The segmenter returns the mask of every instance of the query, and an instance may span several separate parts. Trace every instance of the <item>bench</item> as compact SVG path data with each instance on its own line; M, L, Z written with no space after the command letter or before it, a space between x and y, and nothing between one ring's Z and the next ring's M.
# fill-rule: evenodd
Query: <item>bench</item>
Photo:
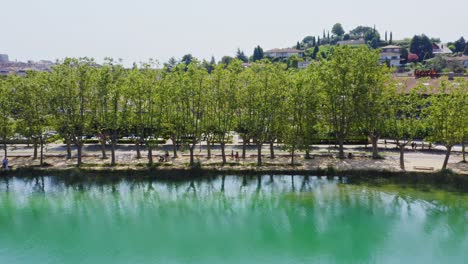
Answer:
M418 170L433 171L434 169L434 167L420 166L414 166L413 169Z

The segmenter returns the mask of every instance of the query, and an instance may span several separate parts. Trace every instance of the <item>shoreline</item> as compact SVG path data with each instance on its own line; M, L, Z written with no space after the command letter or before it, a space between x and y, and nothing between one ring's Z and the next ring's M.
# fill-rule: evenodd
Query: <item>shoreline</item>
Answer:
M73 167L66 168L42 167L22 167L13 170L0 172L0 180L8 180L14 178L27 179L48 176L69 184L76 184L89 182L102 183L110 183L122 180L145 181L151 180L174 181L208 180L216 176L246 177L284 175L308 177L316 176L331 179L345 179L348 184L368 184L381 185L390 184L407 185L416 188L428 189L433 188L449 191L468 193L468 175L454 172L450 170L442 171L397 171L369 169L337 169L333 167L311 169L277 168L271 169L267 167L254 168L244 167L242 169L225 167L221 168L187 168L151 167L128 168L94 167L81 168Z

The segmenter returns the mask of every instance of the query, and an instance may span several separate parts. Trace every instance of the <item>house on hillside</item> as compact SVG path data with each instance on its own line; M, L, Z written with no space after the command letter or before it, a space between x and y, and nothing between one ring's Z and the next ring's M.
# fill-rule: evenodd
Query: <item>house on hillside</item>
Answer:
M452 54L452 52L446 45L442 44L433 43L432 45L433 53L434 55L441 54Z
M353 46L366 45L366 43L364 39L360 39L356 40L347 40L339 41L338 40L337 45L342 45L342 46L344 45Z
M401 47L399 46L393 45L389 45L381 48L380 58L380 62L383 63L387 63L391 67L396 67L400 66L400 57Z
M288 58L295 55L299 57L303 57L305 51L292 48L285 48L283 49L274 49L268 50L264 52L264 56L272 58L277 58L281 59Z

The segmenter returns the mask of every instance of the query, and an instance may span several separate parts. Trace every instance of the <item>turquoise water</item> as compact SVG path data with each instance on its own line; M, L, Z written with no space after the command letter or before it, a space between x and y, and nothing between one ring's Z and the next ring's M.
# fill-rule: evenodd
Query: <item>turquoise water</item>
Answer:
M93 183L68 185L48 177L29 180L18 179L0 180L0 263L313 263L468 263L468 196L440 191L420 191L396 186L376 187L351 185L314 177L305 178L301 176L247 177L225 176L210 180L190 182L142 182L122 181L112 184L97 184Z

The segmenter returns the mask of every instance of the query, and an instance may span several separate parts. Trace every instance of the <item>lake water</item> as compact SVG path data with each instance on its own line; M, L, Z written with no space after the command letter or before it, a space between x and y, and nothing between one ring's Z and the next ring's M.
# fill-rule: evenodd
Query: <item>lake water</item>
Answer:
M468 195L438 191L422 191L394 186L377 187L344 184L337 180L297 176L252 177L220 176L213 179L193 182L121 181L111 184L86 183L69 185L50 177L29 180L14 178L0 181L0 263L253 263L464 263L468 262Z

